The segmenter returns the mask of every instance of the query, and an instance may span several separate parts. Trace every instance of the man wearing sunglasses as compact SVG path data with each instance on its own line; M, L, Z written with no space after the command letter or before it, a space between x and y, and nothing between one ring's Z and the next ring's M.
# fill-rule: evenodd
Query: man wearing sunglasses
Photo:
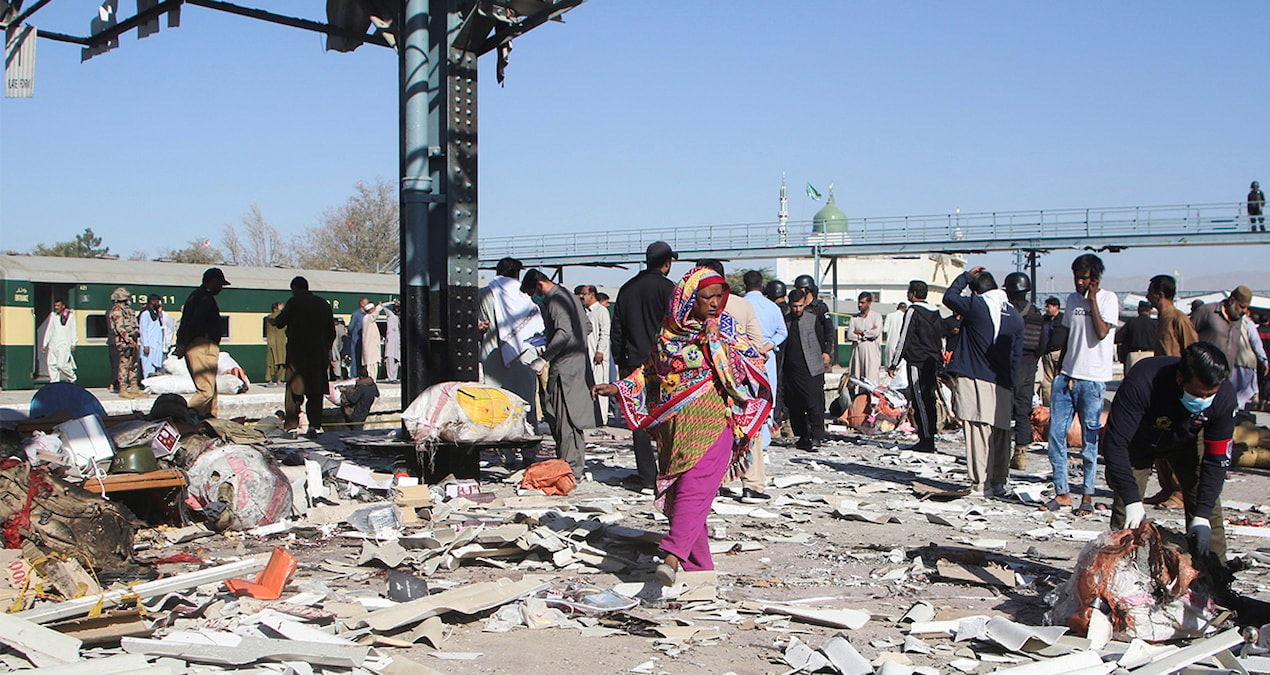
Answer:
M1181 357L1161 356L1140 360L1122 382L1111 405L1102 449L1107 481L1114 494L1111 529L1136 528L1146 517L1142 496L1156 458L1168 459L1173 465L1182 489L1189 547L1193 556L1206 557L1211 553L1224 560L1226 550L1220 496L1230 459L1236 401L1235 390L1229 380L1230 368L1224 353L1211 343L1200 341L1185 347Z

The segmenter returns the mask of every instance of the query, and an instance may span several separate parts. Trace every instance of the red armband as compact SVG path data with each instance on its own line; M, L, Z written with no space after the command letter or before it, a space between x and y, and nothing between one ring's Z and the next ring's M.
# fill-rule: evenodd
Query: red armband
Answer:
M1231 452L1232 442L1231 438L1224 440L1204 440L1204 450L1206 456L1222 456L1229 460Z

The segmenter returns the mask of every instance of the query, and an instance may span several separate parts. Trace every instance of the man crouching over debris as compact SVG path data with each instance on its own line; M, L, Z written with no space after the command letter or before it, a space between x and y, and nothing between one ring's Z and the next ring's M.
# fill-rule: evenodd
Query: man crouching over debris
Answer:
M1219 498L1230 461L1236 399L1229 377L1230 368L1224 354L1210 342L1196 342L1184 349L1181 357L1159 356L1140 361L1125 378L1112 401L1103 449L1107 480L1114 494L1111 530L1137 527L1146 517L1141 497L1157 457L1172 461L1182 488L1190 553L1203 558L1211 552L1224 561L1226 549L1222 511ZM1203 443L1196 445L1202 431Z

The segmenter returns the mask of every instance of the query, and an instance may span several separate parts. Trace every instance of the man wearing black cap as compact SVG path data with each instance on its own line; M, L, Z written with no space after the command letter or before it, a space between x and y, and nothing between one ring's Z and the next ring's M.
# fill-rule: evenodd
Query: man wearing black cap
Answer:
M656 337L662 325L675 285L667 276L673 261L678 259L678 255L665 241L656 241L648 246L646 252L646 268L621 286L617 297L611 330L611 354L622 378L626 377L643 363L652 353ZM647 432L636 429L632 436L639 478L644 488L654 488L657 476L657 456L653 449L651 438Z
M219 309L215 296L229 283L220 268L209 268L203 273L202 285L189 295L184 305L180 323L177 333L175 355L186 359L196 390L189 402L190 408L204 415L216 416L217 395L216 379L222 328Z

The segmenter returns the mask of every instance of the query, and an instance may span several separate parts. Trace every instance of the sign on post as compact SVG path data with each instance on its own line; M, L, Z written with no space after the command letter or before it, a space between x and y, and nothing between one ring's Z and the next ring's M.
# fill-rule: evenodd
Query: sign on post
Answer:
M37 31L35 27L28 25L10 26L6 31L5 70L5 98L26 98L33 97Z

